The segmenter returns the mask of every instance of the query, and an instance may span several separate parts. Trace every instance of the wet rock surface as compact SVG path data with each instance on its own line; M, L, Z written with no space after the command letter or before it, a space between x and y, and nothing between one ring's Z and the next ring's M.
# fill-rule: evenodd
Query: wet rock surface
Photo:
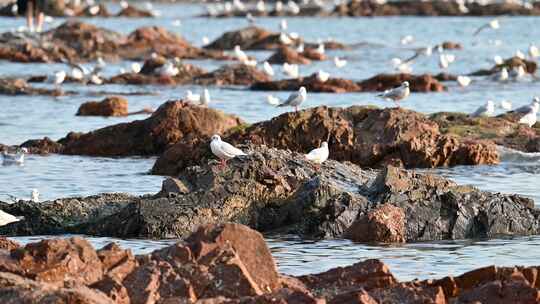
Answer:
M0 249L0 300L4 303L38 303L42 302L91 304L166 303L328 303L535 303L540 301L540 293L538 289L538 267L499 267L491 266L477 269L455 277L450 276L435 280L403 282L398 281L384 263L375 259L359 262L349 266L336 268L320 273L295 277L280 275L262 235L242 225L227 223L223 224L201 226L185 240L148 254L136 256L112 243L98 250L94 249L87 241L81 238L46 240L13 249Z
M466 114L462 113L454 113L442 112L433 114L429 117L440 126L441 132L454 135L466 140L488 140L492 141L498 145L524 152L540 152L540 124L536 123L532 128L518 122L522 115L512 112L494 117L483 117L473 118Z
M312 63L310 59L301 53L299 53L291 48L287 47L280 47L275 53L266 60L267 61L272 64L281 64L285 63L294 64L307 64Z
M209 73L203 74L198 76L193 79L193 82L200 85L250 85L257 82L270 81L270 76L254 67L249 66L242 64L235 64L233 65L227 65Z
M521 66L522 66L526 73L531 74L535 74L538 66L536 62L524 59L517 57L512 57L504 60L502 64L498 64L494 66L488 70L479 70L474 72L469 75L474 76L487 76L494 75L500 72L505 67L507 71L511 71Z
M0 59L21 62L81 62L95 60L100 57L107 60L130 59L138 60L149 57L152 52L167 57L173 57L193 59L202 58L225 59L229 58L219 51L209 51L195 47L182 38L160 27L146 27L138 28L127 36L89 24L76 21L68 21L58 27L38 35L28 35L24 33L14 33L8 32L0 34Z
M416 92L440 92L446 89L434 76L428 74L418 75L407 74L401 73L403 74L380 74L368 79L358 82L361 91L382 91L400 86L402 82L407 81L409 82L411 91Z
M286 113L272 119L254 124L246 128L235 129L223 135L225 141L235 144L241 144L245 142L301 152L307 152L325 140L329 142L330 158L340 161L350 161L364 167L378 167L390 164L409 168L483 164L493 164L498 162L498 154L494 143L476 140L461 141L456 137L442 134L437 124L422 114L408 110L392 108L380 109L356 106L343 109L322 106L297 112ZM175 175L188 166L198 164L208 150L207 141L180 143L162 155L155 164L153 172L159 174Z
M128 102L125 98L117 96L111 96L113 97L108 97L101 101L91 101L83 103L79 108L76 115L81 116L127 116L129 112L128 111Z
M460 6L457 2L433 1L428 2L424 1L406 1L386 2L381 4L374 1L356 0L352 0L336 6L332 14L342 16L389 16L402 15L425 16L483 16L506 15L540 15L540 8L535 6L527 8L520 4L507 2L501 3L494 2L483 5L476 2L466 3Z
M10 78L0 78L0 94L5 95L38 95L59 96L67 94L71 94L71 92L66 92L60 89L56 89L38 88L31 86L28 82L23 79L17 78L16 79Z
M378 171L360 169L356 165L328 160L320 168L306 160L302 154L270 148L241 146L249 155L231 160L226 168L222 168L207 158L201 165L188 167L177 175L174 188L166 183L158 195L137 197L119 194L105 194L91 197L62 199L37 204L21 200L13 204L0 204L0 209L16 216L23 216L25 220L0 227L0 233L7 235L22 235L72 233L128 238L133 237L164 238L186 237L199 225L232 222L243 224L263 232L278 232L318 238L347 237L362 241L393 242L491 237L502 235L529 235L539 233L540 217L531 200L517 196L483 192L471 187L457 185L443 178L406 171L390 166ZM389 209L396 216L385 217ZM362 224L370 229L361 230Z

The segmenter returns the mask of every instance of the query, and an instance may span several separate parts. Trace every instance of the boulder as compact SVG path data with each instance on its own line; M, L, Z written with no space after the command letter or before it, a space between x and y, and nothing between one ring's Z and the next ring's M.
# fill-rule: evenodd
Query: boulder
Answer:
M43 139L33 140L29 140L21 144L20 146L28 149L29 153L34 154L41 154L60 153L63 146L57 142L53 140L48 137L44 137Z
M16 249L20 247L20 246L21 245L16 242L4 237L0 237L0 250L5 250L10 251L14 249Z
M79 108L76 115L79 116L106 116L104 117L113 116L128 116L128 102L125 98L118 96L112 96L106 98L99 102L97 101L91 101L83 103Z
M442 112L431 114L430 119L437 123L442 133L459 137L466 141L475 140L489 140L501 146L524 152L540 152L540 124L536 124L532 128L518 123L520 116L518 113L509 113L500 115L496 117L481 117L473 118L463 113L457 113Z
M125 238L141 237L160 238L173 238L186 237L194 230L202 225L232 222L245 225L263 232L278 232L318 238L343 237L354 223L371 214L383 204L390 204L402 210L405 216L397 221L384 221L384 216L376 212L378 222L369 223L382 232L371 237L372 241L395 241L398 235L400 240L411 241L491 237L501 235L531 235L540 232L538 213L531 200L519 196L482 192L472 187L460 186L444 178L405 171L394 167L365 171L353 164L328 160L320 167L307 161L302 154L260 146L240 146L248 155L230 160L226 169L207 161L210 154L207 147L200 165L185 168L177 178L183 192L172 194L164 189L156 196L131 197L124 195L101 195L96 197L61 199L40 204L24 201L11 204L0 204L0 209L16 216L24 216L25 220L0 227L0 233L7 235L19 235L73 233ZM190 251L196 255L200 250L193 247ZM385 206L382 210L399 210ZM210 243L219 243L216 236ZM388 230L392 230L392 239L387 234ZM248 270L252 262L245 262ZM235 254L244 255L240 249ZM234 247L234 242L229 239L229 243Z
M254 67L249 66L242 64L235 64L233 65L227 65L209 73L203 74L195 77L193 81L197 84L205 86L212 85L242 85L246 86L258 82L270 81L270 76Z
M309 59L302 54L297 52L291 48L286 46L281 47L272 55L265 61L267 61L272 64L281 64L285 63L294 64L307 64L311 63L310 59Z
M127 7L122 9L116 16L119 17L140 18L145 18L154 17L154 15L151 11L143 9L138 8L131 5Z
M209 136L222 133L230 129L241 125L242 121L237 117L225 114L220 111L204 107L194 106L182 101L168 101L162 105L147 119L114 125L83 134L71 133L66 137L58 141L63 147L61 153L75 155L110 156L149 155L157 155L185 137Z
M488 70L479 70L469 74L472 76L487 76L494 75L500 72L504 68L510 71L521 66L524 68L525 72L534 75L536 72L538 64L534 61L531 61L514 56L505 60L502 64L497 64Z
M344 237L357 242L374 242L397 243L401 243L405 242L405 212L400 208L389 204L385 204L370 212L366 215L358 218L352 224L345 232Z
M106 81L108 83L118 84L141 85L181 85L193 83L193 78L203 75L208 72L197 66L180 62L175 65L178 70L178 74L174 76L165 75L161 74L159 70L166 62L165 58L161 57L147 59L139 73L129 72L114 76Z
M339 78L329 78L327 81L323 82L318 79L317 74L313 74L307 77L303 77L292 79L258 82L254 83L250 88L251 90L274 91L297 91L300 87L304 86L308 92L344 93L349 92L355 92L360 91L361 88L357 84L350 80Z
M23 79L0 78L0 95L38 95L59 96L67 94L71 94L71 92L64 92L63 90L59 89L35 88L30 85Z
M455 137L441 134L438 125L423 114L408 110L395 108L377 109L368 107L354 106L344 109L322 106L301 111L285 113L270 120L257 123L245 128L235 129L224 135L224 140L234 144L240 144L245 142L301 152L309 151L325 140L329 142L330 158L341 161L350 161L364 167L378 167L388 164L400 165L408 168L484 164L493 164L498 162L498 154L495 144L484 141L461 141ZM162 155L155 164L152 172L159 174L175 175L187 167L202 161L202 151L208 151L207 142L201 142L180 142Z
M419 75L415 75L400 73L402 74L380 74L368 79L359 82L360 90L363 91L382 91L400 86L403 81L409 81L411 92L440 92L446 90L446 89L436 78L429 74Z

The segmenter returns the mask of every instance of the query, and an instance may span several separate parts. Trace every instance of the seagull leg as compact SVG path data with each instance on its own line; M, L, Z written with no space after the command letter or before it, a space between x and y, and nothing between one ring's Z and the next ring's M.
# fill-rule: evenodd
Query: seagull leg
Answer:
M400 105L398 101L394 101L398 109L399 107L400 109Z
M295 112L298 112L298 106L295 106Z

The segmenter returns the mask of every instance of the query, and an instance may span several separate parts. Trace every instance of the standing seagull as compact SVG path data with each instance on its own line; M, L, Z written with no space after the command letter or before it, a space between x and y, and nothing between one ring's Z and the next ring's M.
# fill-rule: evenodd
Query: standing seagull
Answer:
M306 159L307 159L315 163L320 165L321 164L328 159L329 155L328 144L325 140L325 142L322 142L320 148L318 148L314 149L307 154L305 155Z
M522 114L526 114L533 110L537 112L540 110L540 98L538 97L534 97L532 102L528 105L522 106L514 110L514 112L520 113Z
M298 111L298 107L307 99L307 93L306 89L303 85L299 90L298 92L294 92L290 95L286 101L278 105L278 107L280 107L291 106L295 108L295 111Z
M22 165L24 162L24 157L27 152L28 154L28 150L25 148L21 148L23 149L17 149L16 153L14 154L8 153L10 152L4 151L2 152L3 160L3 165L11 165L15 164L18 165Z
M531 127L536 124L537 120L537 112L536 108L532 107L531 107L527 113L519 120L519 124L524 124L529 126L530 127Z
M222 141L219 135L213 135L211 139L210 147L213 154L220 159L220 163L222 167L226 165L227 160L231 159L237 156L246 155L243 151L233 146L226 142Z
M203 92L202 96L200 96L200 105L203 106L209 106L207 105L211 102L211 98L208 89L204 89Z
M493 101L492 100L488 100L485 105L480 106L476 111L469 115L472 117L491 116L494 114L495 110L495 105Z
M14 222L20 221L20 219L12 215L1 210L0 211L0 226L4 226Z
M382 99L393 101L397 106L399 109L399 101L404 99L408 97L410 94L409 82L408 81L404 81L399 87L384 91L383 93L376 95L379 97L384 98Z

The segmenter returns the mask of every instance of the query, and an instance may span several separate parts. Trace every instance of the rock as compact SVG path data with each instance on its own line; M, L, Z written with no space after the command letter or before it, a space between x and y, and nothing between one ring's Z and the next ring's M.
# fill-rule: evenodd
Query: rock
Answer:
M411 91L416 92L441 92L447 89L430 74L418 75L405 74L401 73L402 74L380 74L368 79L362 81L358 83L361 91L382 91L400 86L402 82L407 81L409 82Z
M267 61L272 64L281 64L285 63L294 64L309 64L311 63L310 59L309 59L302 54L297 52L291 48L286 46L282 46L271 56L265 61Z
M147 119L114 125L83 134L70 134L58 142L64 146L60 153L74 155L115 156L140 155L158 155L183 138L188 137L210 136L214 134L220 134L231 128L241 125L242 121L237 117L225 114L217 110L191 105L182 101L168 101L162 105Z
M207 86L210 85L250 85L257 82L269 81L271 78L265 73L255 68L241 64L237 64L233 65L227 65L209 73L200 75L194 78L194 82L199 85Z
M201 227L190 236L186 241L190 246L195 258L199 260L217 248L227 245L231 245L259 288L264 291L274 291L280 287L280 283L277 268L274 262L270 251L266 245L263 236L259 233L245 226L236 224L225 224L221 225L210 225Z
M111 15L108 10L106 6L104 4L100 3L101 4L93 5L89 5L83 8L83 9L76 13L76 16L81 17L101 17L105 18L107 17L111 17ZM98 8L96 13L96 7Z
M0 237L0 250L4 250L11 251L11 250L19 248L20 246L21 245L16 242L11 240L4 237Z
M326 55L322 53L319 53L316 49L316 47L314 48L308 46L300 55L305 57L311 60L318 61L322 61L327 59ZM331 42L327 42L323 43L325 46L325 50L329 45L328 49L343 49L347 48L345 46L338 43L335 44Z
M99 102L95 101L86 102L81 105L78 110L76 115L79 116L106 116L104 117L113 116L128 116L128 102L125 98L118 96L112 96L106 98Z
M43 139L37 140L29 140L19 145L28 149L30 154L40 154L59 153L62 149L62 145L54 141L48 137L44 137Z
M477 3L464 3L464 10L455 2L430 2L420 1L390 2L380 3L369 1L355 0L351 0L345 3L339 4L333 9L333 15L344 16L388 16L401 15L424 16L487 16L510 15L540 15L540 8L535 7L527 8L522 5L515 3L491 3L484 5Z
M325 139L329 142L330 158L341 161L350 161L364 167L379 167L388 164L402 165L407 168L449 166L461 164L492 164L498 162L498 152L492 143L481 141L461 141L455 137L441 134L438 125L422 114L404 109L378 109L354 106L344 109L321 106L302 111L285 113L268 121L259 122L246 128L235 129L228 134L224 134L224 139L234 144L240 144L245 142L296 151L305 152L320 145L320 141ZM191 150L185 154L184 143L178 143L179 148L174 148L164 153L154 166L153 172L159 174L176 174L188 166L199 163L202 155L197 151L207 151L207 143L201 142L202 150L194 143L189 145Z
M151 11L138 8L131 5L127 7L122 9L116 16L119 17L140 18L154 17L154 15Z
M502 68L506 68L509 71L522 65L526 72L533 75L536 73L537 67L537 63L533 61L522 59L518 57L512 57L505 60L502 64L498 64L494 66L488 70L479 70L469 74L472 76L487 76L494 75L500 72Z
M357 219L345 232L344 237L357 242L373 242L396 243L401 243L405 242L405 213L401 208L386 204Z
M258 82L254 83L250 88L251 90L274 91L297 91L300 87L304 86L308 92L344 93L349 92L355 92L360 91L360 87L357 84L350 80L338 78L329 78L327 81L323 82L318 79L316 74L313 74L308 77L303 77L292 79Z
M496 117L486 117L470 118L467 114L459 113L440 112L431 115L430 119L437 123L442 133L459 137L466 141L475 140L489 140L501 146L525 152L540 152L540 128L539 123L531 128L525 125L518 123L520 116L516 113L509 113L500 115Z
M40 95L59 96L67 94L72 92L65 92L59 89L55 89L37 88L30 86L26 81L22 79L18 79L0 78L0 94L5 95Z
M164 180L162 184L162 188L159 194L161 196L169 196L172 194L185 194L189 193L189 189L181 181L175 178L171 178L169 177Z
M444 42L440 44L444 50L459 50L463 49L463 47L460 43L449 41L444 41Z

